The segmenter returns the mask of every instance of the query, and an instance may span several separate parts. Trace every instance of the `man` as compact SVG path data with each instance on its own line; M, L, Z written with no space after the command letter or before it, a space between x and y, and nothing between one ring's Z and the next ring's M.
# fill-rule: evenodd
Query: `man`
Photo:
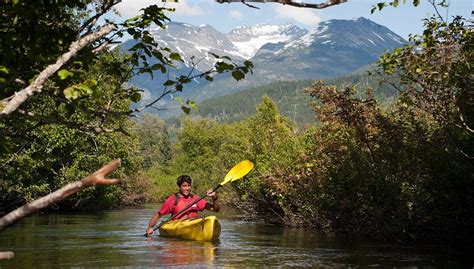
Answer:
M154 233L153 228L161 216L168 214L174 215L183 209L187 206L200 198L199 196L191 194L192 180L188 175L183 175L178 177L177 184L179 188L179 192L168 197L159 210L154 214L150 220L145 234L150 235ZM218 196L211 189L207 191L207 196L212 197L212 204L203 199L192 206L187 210L179 215L174 217L173 219L180 219L195 218L199 217L199 211L202 211L206 209L211 211L218 212L220 208L217 200Z

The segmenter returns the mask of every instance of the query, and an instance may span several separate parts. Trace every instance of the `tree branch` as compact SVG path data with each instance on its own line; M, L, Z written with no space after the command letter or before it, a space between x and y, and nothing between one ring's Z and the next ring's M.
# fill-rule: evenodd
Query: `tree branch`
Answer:
M0 260L5 259L10 259L14 258L14 253L10 251L5 251L7 252L0 252Z
M78 192L90 186L103 185L112 185L120 183L120 179L107 179L106 176L117 169L120 165L121 161L118 159L104 166L92 174L81 180L70 183L52 193L51 193L17 209L0 218L0 231L3 231L5 228L19 220L39 210L52 205L64 199L69 196Z
M347 0L326 0L328 1L322 3L316 4L301 2L295 2L291 0L214 0L218 3L225 3L240 2L252 7L254 7L246 3L248 2L261 3L267 3L271 2L280 4L287 5L304 8L323 9L331 6L340 4L349 1Z
M80 31L82 32L84 29L88 28L87 32L85 33L90 33L91 30L93 25L97 22L100 17L105 14L115 5L116 5L122 1L120 0L114 0L110 1L101 1L103 2L103 6L101 6L100 11L95 14L95 15L91 17L86 21L85 21L81 27Z
M91 34L87 35L76 41L71 44L69 48L69 51L59 57L55 63L46 67L31 84L27 87L14 94L11 99L7 98L6 106L4 108L0 113L0 119L6 117L17 109L24 102L31 96L37 92L41 91L46 81L50 77L69 60L80 50L89 44L106 35L115 29L115 25L111 24L107 24L98 31Z

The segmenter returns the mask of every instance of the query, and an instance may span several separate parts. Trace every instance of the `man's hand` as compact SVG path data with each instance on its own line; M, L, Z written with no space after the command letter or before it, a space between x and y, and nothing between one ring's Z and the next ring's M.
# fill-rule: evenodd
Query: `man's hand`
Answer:
M207 192L207 196L212 198L213 201L216 201L218 197L216 192L215 192L211 189L210 188Z
M217 199L217 195L216 192L213 191L213 189L209 189L207 192L207 196L210 197L214 198L212 199Z
M153 228L148 228L146 231L147 236L149 236L153 234L154 232Z

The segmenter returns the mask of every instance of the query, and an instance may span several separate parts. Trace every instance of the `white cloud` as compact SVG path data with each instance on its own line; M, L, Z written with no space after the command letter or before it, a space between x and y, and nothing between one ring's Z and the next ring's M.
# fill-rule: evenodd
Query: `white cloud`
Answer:
M321 18L317 15L316 15L314 11L309 9L300 8L284 5L277 5L275 8L276 16L282 18L287 18L306 25L310 26L314 26L318 24L321 20Z
M172 2L166 3L166 7L175 8L177 10L173 13L180 16L200 16L205 14L205 13L196 3L192 4L188 4L187 1L183 0L179 0L179 2Z
M239 11L235 10L232 10L229 12L231 17L236 19L240 19L239 20L243 18L243 14Z
M122 17L127 18L129 18L138 15L140 9L156 3L156 1L152 0L124 0L115 6L117 10L118 10Z
M171 13L180 16L198 16L206 14L196 3L190 4L184 0L180 0L178 3L174 2L170 2L162 3L161 1L153 0L124 0L116 6L117 9L124 18L129 18L135 16L139 14L140 9L147 7L147 6L155 4L159 6L164 6L170 8L176 8L175 12ZM167 14L168 16L171 14Z

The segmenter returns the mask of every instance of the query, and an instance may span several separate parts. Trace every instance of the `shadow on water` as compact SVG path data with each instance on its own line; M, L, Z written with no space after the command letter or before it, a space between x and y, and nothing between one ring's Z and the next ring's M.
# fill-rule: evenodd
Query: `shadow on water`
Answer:
M226 212L218 214L222 228L221 236L218 242L199 242L160 237L156 234L147 238L142 235L157 205L148 205L144 207L109 211L96 214L56 214L31 216L0 233L0 251L15 251L15 258L11 260L0 260L0 268L48 268L91 267L191 267L195 268L224 267L236 268L249 267L332 267L429 267L470 268L474 265L472 257L438 248L422 247L424 248L406 247L356 240L340 240L321 236L310 230L278 227L240 221L232 213Z

